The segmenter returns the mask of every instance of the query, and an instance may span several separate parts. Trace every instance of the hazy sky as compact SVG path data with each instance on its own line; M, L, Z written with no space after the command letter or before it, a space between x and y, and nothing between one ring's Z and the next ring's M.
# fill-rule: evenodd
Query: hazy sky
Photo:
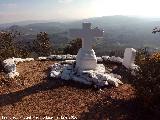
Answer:
M150 17L160 17L160 0L0 0L0 23L13 22L13 21L34 20L47 20L51 19L56 20L64 20L78 19L101 16L116 15L132 15Z

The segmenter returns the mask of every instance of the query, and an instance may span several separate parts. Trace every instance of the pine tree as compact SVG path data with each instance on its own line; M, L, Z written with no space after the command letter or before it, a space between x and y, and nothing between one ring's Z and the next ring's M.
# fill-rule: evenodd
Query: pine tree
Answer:
M47 33L45 32L39 32L41 33L37 34L37 39L33 41L33 49L38 55L39 56L46 56L50 55L53 51L53 48Z
M19 32L15 31L16 32L10 32L6 31L4 32L0 32L0 59L1 61L5 59L7 59L11 57L24 57L24 58L29 56L30 54L25 48L23 44L17 44L18 38L21 34Z
M14 57L16 54L16 49L14 44L14 40L16 36L16 34L9 32L0 32L0 59L2 60L6 59L10 57Z

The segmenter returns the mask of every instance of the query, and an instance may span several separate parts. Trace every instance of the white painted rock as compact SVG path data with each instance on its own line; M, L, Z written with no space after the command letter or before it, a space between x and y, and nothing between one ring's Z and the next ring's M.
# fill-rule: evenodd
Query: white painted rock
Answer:
M28 58L24 59L20 58L16 58L12 57L14 58L10 58L3 61L3 64L4 68L8 73L6 77L9 78L13 78L17 76L19 76L19 74L16 70L16 64L20 63L18 62L31 61L35 59L31 58Z
M20 62L24 62L24 59L20 58L13 58L13 59L16 65L17 64Z
M103 62L103 61L102 57L97 57L97 62Z
M7 78L11 78L14 79L14 78L19 76L19 73L17 72L9 72L6 76Z
M4 67L7 72L16 72L16 64L7 64L9 65L5 65Z
M66 57L67 60L73 60L73 56L69 54L67 54Z
M61 79L67 80L71 80L72 78L72 65L69 65L65 67L64 68L61 75Z
M50 77L51 77L55 78L60 76L61 72L59 71L51 71L50 73Z
M97 64L97 66L95 70L95 72L100 73L105 73L105 66L102 64Z
M47 57L48 59L55 60L64 60L62 61L67 60L75 60L76 59L76 55L72 55L69 54L65 55L51 55Z
M119 57L111 56L112 57L108 56L102 56L102 59L105 61L109 61L118 63L122 63L123 61L123 59Z
M104 61L108 61L110 57L111 56L102 56L102 58Z
M56 58L54 59L58 60L62 60L62 59L61 55L56 55Z
M104 74L104 79L106 79L108 83L117 87L118 87L119 84L123 84L120 80L116 78L111 76L112 75L106 74Z
M38 60L47 60L47 57L38 57Z
M56 55L51 55L47 57L48 59L52 60L56 59Z
M4 67L7 72L15 72L16 70L16 64L14 63L14 59L13 58L10 58L5 60L4 59L3 63L2 63Z
M76 60L77 55L72 55L73 60Z
M74 60L64 60L66 61L62 61L61 63L66 64L72 64L76 61Z
M61 55L62 60L66 60L67 56L65 55Z
M112 56L108 59L113 62L122 63L123 61L123 59L119 57Z
M3 61L3 65L6 66L4 65L14 64L14 59L12 58L8 58L10 59L7 59Z
M56 78L61 76L61 73L64 67L64 66L58 63L56 63L50 66L51 69L50 76L51 77Z

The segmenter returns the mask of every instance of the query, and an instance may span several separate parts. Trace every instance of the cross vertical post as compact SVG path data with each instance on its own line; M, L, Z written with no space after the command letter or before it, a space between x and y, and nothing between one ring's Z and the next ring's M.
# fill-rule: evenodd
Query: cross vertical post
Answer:
M82 38L82 47L79 51L77 55L76 62L76 68L79 70L77 71L92 70L96 69L97 65L97 60L94 50L92 49L93 41L94 38L103 37L103 30L101 30L97 27L93 29L91 27L91 23L83 23L82 25L82 29L70 29L69 34L70 32L70 37L73 38Z

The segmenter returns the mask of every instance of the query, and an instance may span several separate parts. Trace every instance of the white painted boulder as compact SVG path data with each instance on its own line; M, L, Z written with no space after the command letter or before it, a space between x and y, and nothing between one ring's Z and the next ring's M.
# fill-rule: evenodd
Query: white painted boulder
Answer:
M3 61L4 70L5 68L6 72L7 72L9 73L5 76L8 78L13 78L17 76L19 76L19 74L16 70L16 65L14 59L15 58L10 58Z
M8 72L6 76L8 78L14 78L18 76L19 76L19 74L16 70L16 64L21 63L19 62L32 61L35 59L33 58L28 58L24 59L20 58L13 58L15 57L4 60L2 64L3 64L3 66L6 71L7 72Z
M136 54L136 50L132 48L126 48L124 54L123 63L122 63L125 67L129 69L129 68L132 69L136 68L138 66L134 64Z

